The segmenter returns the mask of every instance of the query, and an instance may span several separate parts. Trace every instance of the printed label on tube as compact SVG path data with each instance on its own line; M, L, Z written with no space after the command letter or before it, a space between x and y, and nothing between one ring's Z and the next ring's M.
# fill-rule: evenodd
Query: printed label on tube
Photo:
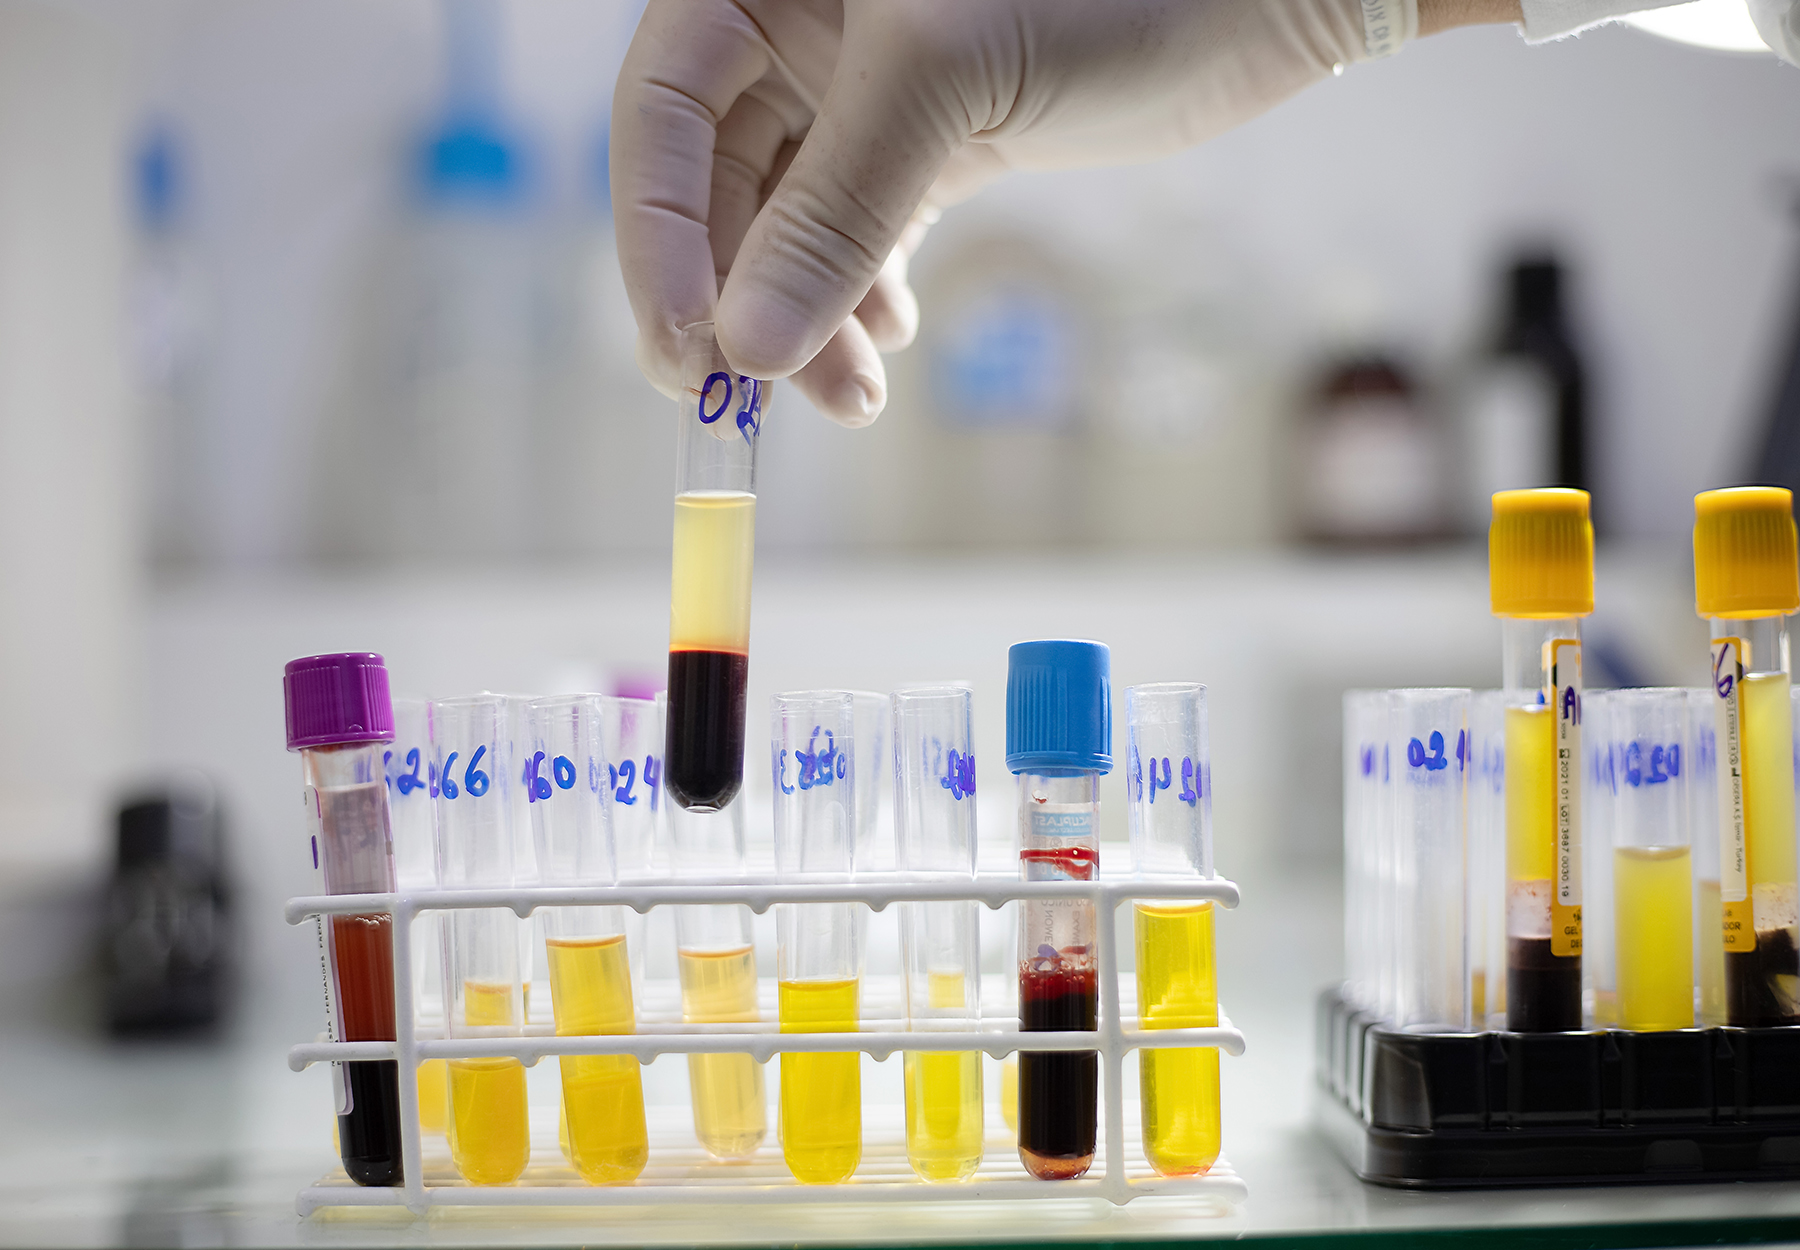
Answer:
M1582 690L1580 642L1573 640L1555 640L1548 644L1549 662L1547 666L1555 725L1555 888L1552 900L1551 933L1552 954L1563 958L1582 954L1581 809L1580 805Z
M315 927L325 1008L328 1041L335 1042L343 1037L333 973L334 965L330 927L325 916L315 916ZM316 788L308 784L303 791L307 844L315 895L327 894L322 845L324 839L321 808ZM332 1071L336 1116L348 1115L353 1105L345 1067L334 1062L330 1066Z
M1746 952L1755 950L1755 934L1748 886L1740 696L1746 647L1740 637L1715 638L1710 647L1717 764L1720 845L1719 868L1724 950Z

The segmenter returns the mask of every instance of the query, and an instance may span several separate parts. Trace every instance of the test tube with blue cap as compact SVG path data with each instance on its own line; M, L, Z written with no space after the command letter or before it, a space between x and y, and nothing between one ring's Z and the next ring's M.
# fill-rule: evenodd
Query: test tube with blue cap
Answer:
M1102 643L1076 640L1041 640L1010 647L1007 695L1007 766L1016 775L1021 876L1025 881L1092 880L1099 874L1100 777L1111 770L1110 650ZM1087 900L1026 900L1020 910L1020 1014L1022 1031L1093 1031L1097 1029L1096 908ZM1095 1155L1098 1078L1098 1051L1020 1052L1018 1153L1025 1168L1039 1179L1073 1179L1090 1169Z

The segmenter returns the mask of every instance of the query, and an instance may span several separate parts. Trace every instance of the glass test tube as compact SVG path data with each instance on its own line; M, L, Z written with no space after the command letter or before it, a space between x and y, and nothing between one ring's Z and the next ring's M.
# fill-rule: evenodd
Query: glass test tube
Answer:
M1466 809L1468 689L1400 689L1392 693L1390 747L1393 781L1396 958L1398 965L1395 1023L1400 1028L1431 1032L1460 1031L1469 1027L1466 904Z
M432 750L429 701L415 698L394 698L395 737L383 751L397 882L401 890L429 889L437 884L435 805L431 788ZM424 912L413 920L412 969L415 1000L416 1035L422 1038L442 1036L443 1014L439 912ZM422 1131L443 1133L447 1104L447 1062L441 1058L423 1060L418 1064L419 1118Z
M1583 833L1582 970L1587 1027L1597 1028L1618 1027L1618 967L1615 955L1615 825L1619 803L1619 755L1622 749L1613 732L1614 691L1586 691L1582 700L1583 783L1582 816Z
M434 702L432 710L435 741L440 880L446 888L505 888L513 884L515 841L513 798L515 779L508 757L509 712L505 696L482 695ZM452 910L443 929L447 1026L451 1038L519 1036L526 1019L519 916L507 908ZM453 1161L462 1177L474 1184L505 1184L517 1179L528 1163L530 1150L525 1072L520 1060L508 1057L450 1059L447 1133Z
M675 495L665 785L678 807L716 810L726 807L741 788L754 537L756 450L772 384L736 374L724 360L708 321L683 332L682 389L678 404L677 491Z
M1128 736L1126 783L1134 875L1144 879L1198 881L1212 878L1211 780L1205 687L1192 682L1128 687L1125 695ZM1214 909L1211 901L1139 901L1134 907L1138 1014L1142 1030L1218 1026ZM1143 1142L1147 1162L1161 1176L1199 1175L1210 1169L1220 1150L1219 1054L1216 1047L1145 1049L1139 1051Z
M1688 698L1685 689L1625 689L1608 694L1607 731L1613 766L1612 850L1618 1023L1628 1030L1645 1031L1691 1028L1694 1024L1693 909L1688 793Z
M972 693L964 686L906 688L891 695L897 869L913 881L972 881L977 867L976 781L972 729ZM978 902L906 902L901 909L902 967L909 1030L921 1032L975 1032L979 1026ZM904 1053L907 1156L914 1172L928 1181L967 1180L981 1164L984 1137L981 1051Z
M1506 869L1505 781L1504 758L1505 702L1502 692L1490 690L1473 693L1470 706L1469 790L1468 809L1470 869L1467 903L1470 931L1470 1009L1472 1026L1478 1029L1504 1024L1506 951L1505 923Z
M520 775L531 813L538 869L544 884L605 887L618 881L613 779L616 771L607 754L605 721L618 717L617 701L579 695L534 701L529 709L529 745ZM555 1029L558 1036L618 1035L636 1032L624 907L614 906L547 907L538 913L544 930ZM638 1058L628 1055L561 1055L563 1121L571 1163L589 1184L616 1184L635 1180L647 1163L648 1151L641 1072Z
M319 894L387 893L395 890L395 870L382 757L385 743L394 738L393 716L384 659L373 653L342 653L294 659L284 670L284 694L288 750L300 752L310 841L308 848ZM391 912L321 917L317 931L326 969L327 1019L332 1039L344 1041L393 1041L396 1036ZM403 1183L397 1060L374 1060L335 1065L339 1147L346 1174L358 1185L394 1186Z
M1593 602L1593 544L1587 492L1562 488L1497 492L1489 536L1492 611L1501 618L1505 738L1507 1028L1526 1032L1580 1029L1582 1022L1582 831L1580 799L1584 757L1580 746L1582 697L1580 618L1591 614Z
M1102 643L1048 640L1016 644L1008 651L1007 766L1017 777L1021 876L1026 881L1091 880L1098 876L1100 777L1111 769L1110 653ZM1020 909L1020 1015L1022 1031L1091 1031L1097 1029L1096 920L1094 904L1084 900L1026 900ZM1094 1162L1099 1060L1096 1051L1022 1052L1019 1057L1019 1155L1027 1171L1041 1179L1071 1179L1083 1175Z
M776 695L773 699L772 764L776 869L784 880L853 874L857 809L853 697L846 691L817 691ZM858 903L779 904L777 961L779 1017L781 1032L855 1032L859 1026ZM780 1133L785 1160L795 1178L804 1183L834 1183L850 1178L862 1158L860 1052L781 1054Z
M1698 494L1694 542L1697 610L1711 625L1710 665L1718 783L1721 906L1728 1021L1733 1026L1756 1027L1800 1024L1800 931L1797 927L1794 778L1788 622L1800 601L1791 492L1779 487L1743 487Z
M752 1024L761 1020L751 911L741 903L681 906L675 913L683 1018L685 1023L724 1025ZM695 1133L702 1146L717 1159L745 1159L754 1155L767 1135L767 1110L763 1068L750 1055L741 1053L690 1054L688 1064ZM685 810L673 804L668 809L672 868L677 877L723 883L745 874L744 804L733 804L721 811Z
M1694 945L1695 977L1698 987L1698 1024L1713 1028L1728 1023L1719 863L1719 816L1716 738L1713 720L1715 695L1710 687L1686 689L1688 736L1681 761L1687 782L1692 868L1695 881L1694 904Z

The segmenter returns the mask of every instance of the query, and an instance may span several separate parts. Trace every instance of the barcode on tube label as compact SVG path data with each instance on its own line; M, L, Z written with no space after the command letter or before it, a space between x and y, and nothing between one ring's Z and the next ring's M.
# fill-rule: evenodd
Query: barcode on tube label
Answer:
M1556 640L1548 644L1549 693L1554 717L1555 886L1552 902L1552 953L1560 958L1582 954L1581 745L1582 695L1581 646L1577 640Z
M1717 760L1720 854L1720 897L1722 903L1742 903L1748 899L1740 693L1744 655L1743 641L1735 636L1715 639L1711 646L1711 667ZM1754 948L1754 932L1742 932L1750 950ZM1727 925L1726 948L1734 950L1731 928Z

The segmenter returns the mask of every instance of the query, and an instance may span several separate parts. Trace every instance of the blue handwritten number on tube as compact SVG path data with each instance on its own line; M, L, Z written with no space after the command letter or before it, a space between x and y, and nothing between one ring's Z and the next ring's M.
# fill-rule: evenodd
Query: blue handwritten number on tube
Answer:
M448 800L454 800L459 796L460 792L452 776L452 769L459 753L453 751L446 758L443 768L441 787L442 795Z
M1448 767L1449 760L1446 753L1444 736L1441 731L1433 730L1429 736L1430 755L1426 751L1426 747L1417 737L1409 740L1407 756L1409 764L1414 768L1422 767L1429 771L1440 771Z
M636 766L634 760L626 759L618 766L618 775L625 779L614 791L614 800L625 805L634 805L638 798L632 793L636 780Z
M529 803L552 798L553 792L549 778L541 775L539 771L546 757L546 752L539 751L532 754L528 762L526 781Z
M709 375L703 386L698 407L698 415L701 422L708 425L715 423L730 404L732 393L731 376L724 372L716 372ZM714 384L722 381L725 386L725 392L716 409L709 416L706 409L707 398L712 392Z
M759 432L760 424L760 381L739 375L741 389L742 402L736 417L737 427L747 443L751 443Z
M1191 757L1184 757L1181 772L1183 786L1181 791L1177 797L1191 807L1196 805L1200 796L1195 784L1198 779L1196 768Z
M1170 787L1172 778L1170 758L1164 756L1161 761L1162 773L1160 782L1157 775L1158 759L1153 756L1149 761L1148 787L1149 791L1149 803L1154 804L1156 793L1158 789L1166 790Z
M973 754L965 755L952 748L947 754L945 775L940 780L940 785L951 792L953 800L960 800L975 793L975 764Z
M775 769L777 785L783 794L792 795L795 791L795 787L787 783L786 774L786 768L788 753L787 749L781 749L778 753Z
M401 795L406 795L425 786L419 775L420 767L420 750L415 746L406 753L405 762L410 769L410 773L400 775L396 780L396 787Z
M552 770L556 786L565 791L573 788L576 778L576 771L572 761L568 757L559 755L553 760Z
M469 797L480 798L487 793L489 788L489 778L487 774L479 770L478 766L487 749L485 745L477 748L464 773L463 786Z
M661 771L660 762L654 754L646 754L642 772L642 779L649 791L651 811L656 811L658 807Z

